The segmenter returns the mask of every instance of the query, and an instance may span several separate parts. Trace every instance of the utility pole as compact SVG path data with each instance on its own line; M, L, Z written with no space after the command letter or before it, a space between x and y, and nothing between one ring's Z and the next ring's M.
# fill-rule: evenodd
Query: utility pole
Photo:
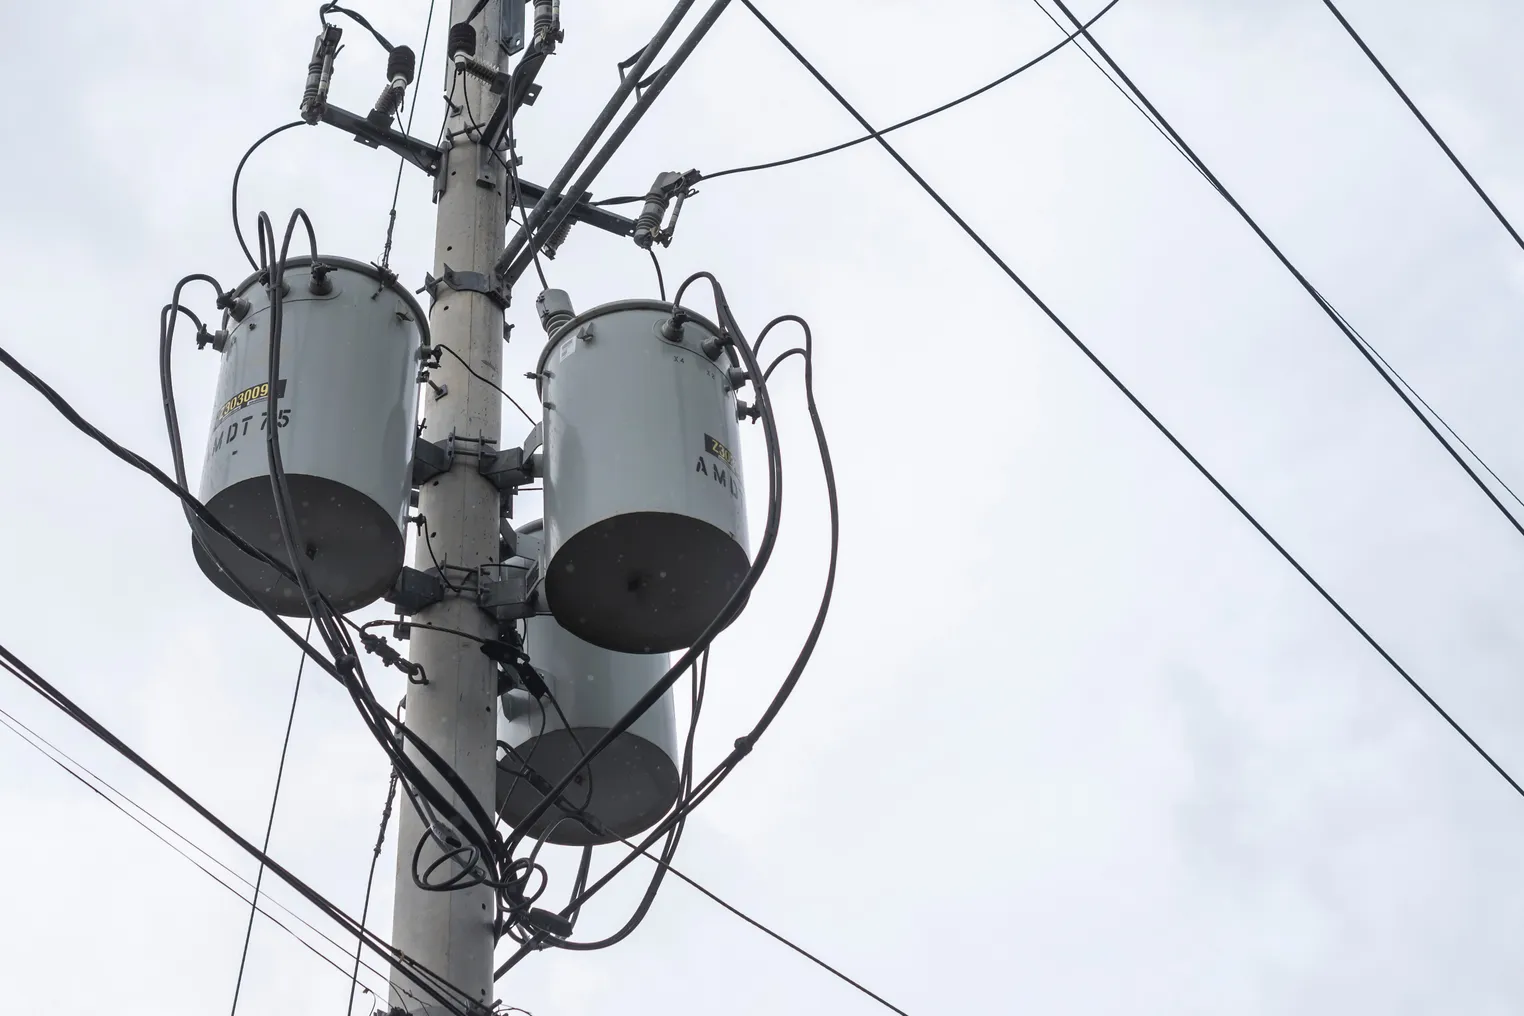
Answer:
M494 280L491 269L504 243L507 201L504 166L467 132L467 109L481 124L500 100L479 77L457 71L450 62L444 90L454 95L447 121L447 145L435 186L440 187L432 275L439 280L429 317L433 344L448 346L486 378L501 378L505 310L494 294L470 290L471 279ZM431 372L439 387L424 388L422 441L458 441L452 468L421 486L419 505L432 555L421 532L414 563L423 572L444 564L446 583L461 586L469 571L499 560L500 498L498 489L477 470L479 452L501 447L501 396L469 374L459 360L446 356ZM411 635L411 660L423 666L429 683L409 685L406 725L453 766L484 808L494 811L496 780L497 679L494 664L466 639L415 627ZM399 829L392 942L397 948L469 994L486 1011L493 1001L494 891L486 886L434 893L417 888L413 872L414 847L429 832L414 809L402 807ZM497 634L490 618L476 605L472 580L464 590L418 612L416 620L492 639ZM477 58L499 65L504 64L502 4L524 0L491 0L474 20ZM417 987L406 974L394 967L390 1005L409 1014L436 1016L437 1007L421 1005ZM473 0L450 0L451 25L465 22ZM424 868L443 852L430 842L419 861ZM415 754L415 761L432 776L432 768Z

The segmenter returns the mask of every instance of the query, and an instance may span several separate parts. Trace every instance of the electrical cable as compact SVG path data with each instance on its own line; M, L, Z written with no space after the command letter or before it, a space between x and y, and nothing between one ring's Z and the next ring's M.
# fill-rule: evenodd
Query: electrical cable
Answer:
M299 660L289 715L281 750L263 844L262 851L268 853L283 777L299 696L307 656L303 654ZM236 1014L252 933L265 868L262 862L258 867L245 937L242 948L231 1009L232 1016ZM313 622L309 619L305 638L310 639Z
M397 48L391 43L378 31L372 25L364 16L350 9L341 6L337 3L329 2L323 4L319 9L320 20L326 27L327 23L326 15L330 13L339 13L345 15L369 32L382 47L389 53Z
M1207 166L1177 131L1091 34L1081 27L1084 38L1130 90L1216 191L1239 215L1277 259L1313 299L1356 350L1377 373L1520 535L1524 537L1524 522L1514 515L1459 451L1446 438L1397 381L1384 369L1367 342L1356 335L1345 319L1283 252ZM1062 0L1054 0L1056 6L1075 26L1080 26L1078 19ZM1042 9L1041 0L1033 0Z
M400 194L400 185L407 159L399 156L383 249L379 264L383 272L390 272L389 263L397 214L397 207ZM435 0L430 0L422 42L417 63L421 67L425 65L435 7ZM415 114L417 110L419 90L421 86L423 76L418 74L413 83L413 95L409 105L408 117L404 130L405 134L410 135Z
M266 141L287 130L308 125L302 120L297 120L275 128L258 138L246 151L239 161L233 176L231 192L232 219L235 236L244 255L253 269L258 272L259 265L244 239L239 219L238 204L239 182L245 165L252 154Z
M470 1016L446 992L451 992L468 1007L475 1004L470 995L444 978L360 926L346 913L243 836L119 738L7 647L0 643L0 668L13 676L139 768L253 858L262 861L268 868L347 932L354 935L448 1011L458 1016Z
M538 424L537 420L516 400L499 385L477 371L457 352L448 345L435 343L431 348L447 352L459 362L471 376L482 382L495 390L519 411L532 426Z
M875 139L985 254L1077 348L1187 460L1298 573L1383 660L1522 798L1524 788L1451 716L1341 604L1216 477L1048 305L886 139L879 137ZM866 130L873 131L872 125L756 7L751 0L740 0L761 23L816 80Z
M196 858L100 788L105 788L226 872L228 876L252 888L253 884L138 803L8 712L0 708L0 723L49 761L246 904L252 900ZM263 907L257 911L290 937L345 976L350 976L328 956ZM283 905L265 898L336 948L344 949L339 943ZM380 970L366 963L366 971L384 977ZM365 986L364 991L374 993L373 987Z
M510 108L505 124L509 156L505 158L484 138L484 127L476 118L471 108L468 88L462 88L463 114L469 130L475 132L475 140L486 148L495 160L505 169L512 191L512 203L520 209L521 217L525 212L525 204L517 171L516 140L514 130L515 109ZM541 262L539 249L537 244L532 250L533 262L542 290L550 288ZM521 62L510 77L510 84L500 102L511 102L518 72L524 66Z
M1374 53L1332 0L1324 0L1325 5L1369 60L1417 119L1519 247L1524 251L1524 239L1471 173Z
M657 280L659 292L659 298L662 302L666 302L666 288L662 269L658 258L653 248L648 247L647 250L654 268Z
M399 779L399 772L394 766L390 775L388 789L382 810L377 839L370 864L360 919L360 925L365 926L367 921L377 867L384 845L386 830L393 810ZM352 1014L355 995L358 984L358 973L361 960L361 949L357 946L355 957L355 968L352 975L349 999L345 1016Z
M1060 42L1011 71L972 91L927 111L884 128L879 134L887 134L928 119L986 93L1041 63L1070 44L1084 32L1076 31ZM803 154L759 164L737 167L699 176L701 181L708 181L730 176L788 166L839 152L874 139L875 135L867 134L846 142ZM1119 0L1111 0L1085 23L1087 30L1115 7ZM593 202L600 206L644 201L645 197L622 197Z

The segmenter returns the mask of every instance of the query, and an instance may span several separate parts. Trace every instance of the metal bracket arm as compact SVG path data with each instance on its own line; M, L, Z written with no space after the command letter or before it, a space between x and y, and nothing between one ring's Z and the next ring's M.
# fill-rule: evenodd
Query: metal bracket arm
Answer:
M575 205L569 217L619 236L634 236L637 221L606 210L591 203L590 195L584 194ZM518 183L522 198L531 205L539 202L547 192L546 188L521 179ZM555 201L560 202L561 195L554 195Z
M442 152L438 147L338 107L329 105L324 107L321 114L322 121L353 135L358 142L372 148L386 148L432 176L438 174L442 163Z
M455 455L455 442L453 435L442 442L432 442L420 439L415 442L412 466L412 481L415 486L419 486L449 471L453 466Z
M442 576L433 570L426 572L404 566L399 573L391 589L383 597L395 606L397 613L407 615L415 614L429 606L444 601L446 588Z

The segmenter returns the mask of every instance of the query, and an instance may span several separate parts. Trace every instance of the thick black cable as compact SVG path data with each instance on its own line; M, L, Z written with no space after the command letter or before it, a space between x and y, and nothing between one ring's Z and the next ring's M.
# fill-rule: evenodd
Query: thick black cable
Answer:
M389 271L389 262L393 241L394 230L396 222L401 180L407 160L403 157L399 156L382 255L378 265L384 272ZM419 67L425 66L427 52L436 0L430 0L423 37L417 63ZM413 93L410 103L404 133L410 135L418 103L418 97L423 75L416 73L413 85Z
M1098 41L1081 26L1081 32L1099 55L1189 158L1217 192L1239 215L1277 259L1313 299L1350 343L1492 503L1520 536L1524 536L1524 522L1514 515L1459 451L1446 438L1397 381L1382 366L1365 341L1356 335L1345 319L1284 253L1232 194ZM1054 0L1056 7L1079 28L1079 20L1062 0ZM1041 8L1041 0L1033 0Z
M881 146L1065 336L1190 463L1295 570L1386 663L1520 796L1524 798L1524 788L1448 713L1342 605L1217 478L1048 305L885 138L876 137ZM750 1L740 0L769 31L864 129L872 131L872 125Z
M1338 8L1331 0L1324 0L1325 5L1369 60L1417 119L1518 246L1524 251L1524 239L1438 132Z
M0 668L13 676L136 766L252 857L264 863L268 868L347 932L357 936L379 956L417 984L420 989L457 1016L469 1016L467 1009L461 1008L443 991L451 991L468 1006L475 1004L471 996L425 966L361 927L350 916L256 846L149 762L5 646L0 643Z
M364 16L352 10L333 2L329 2L322 5L319 12L320 20L326 25L326 15L330 13L339 13L345 15L369 32L380 45L389 53L396 49Z
M971 100L1003 84L1039 64L1063 49L1081 35L1082 31L1076 31L1063 40L1013 70L970 92L927 111L884 128L879 134L887 134L923 121ZM700 180L708 181L730 176L788 166L839 152L874 139L875 135L867 134L852 140L804 154L759 164L738 167L701 175ZM1086 28L1095 24L1120 1L1110 0L1105 6L1085 23ZM595 202L599 206L644 201L645 197L621 197Z
M516 400L499 385L477 371L457 352L448 345L435 343L431 348L447 352L459 362L471 376L492 388L500 394L533 425L537 425L538 421Z
M666 288L662 269L654 248L647 248L656 275L659 292L659 298L662 302L666 302Z
M288 753L305 665L307 658L304 653L300 658L293 691L293 695L282 745L262 848L263 852L268 853ZM265 867L261 861L257 871L245 937L242 948L230 1014L236 1014L252 933ZM309 620L305 638L310 640L313 621Z
M297 120L278 127L264 134L251 145L240 159L235 170L232 181L231 196L233 227L238 244L250 265L255 271L259 270L259 265L244 239L238 213L238 197L241 174L248 159L267 140L287 130L307 125L304 120Z

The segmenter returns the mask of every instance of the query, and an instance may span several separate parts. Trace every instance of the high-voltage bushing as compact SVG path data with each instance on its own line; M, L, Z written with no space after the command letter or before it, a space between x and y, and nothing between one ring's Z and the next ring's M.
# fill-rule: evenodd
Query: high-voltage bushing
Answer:
M275 417L269 415L270 290L258 273L238 286L222 343L219 381L198 497L236 535L281 561L290 561L277 517L266 445L266 429L277 427L306 574L315 591L326 596L340 614L363 607L387 592L402 566L412 475L419 349L427 340L427 318L410 293L371 265L324 255L315 271L310 257L290 257L285 268L280 362ZM199 527L193 548L198 563L216 586L242 600L226 572L236 576L265 607L290 617L308 614L299 589L268 564L253 559L205 527Z
M741 582L749 567L745 503L739 452L735 365L716 325L695 314L658 301L617 301L572 317L566 294L551 290L540 301L550 338L538 364L537 385L543 408L543 469L546 545L545 597L548 608L571 634L603 648L626 653L663 653L693 645Z
M668 654L623 654L600 648L572 635L548 614L525 619L524 649L544 689L512 688L503 695L498 738L515 750L503 760L498 776L498 804L504 819L514 825L543 799L543 792L566 776L581 758L669 668ZM670 690L601 753L565 794L565 805L551 807L527 833L557 844L602 844L641 833L663 817L676 802L680 787L673 696ZM542 523L533 522L519 531L517 554L534 560L542 553ZM575 817L580 810L597 821L586 824Z

